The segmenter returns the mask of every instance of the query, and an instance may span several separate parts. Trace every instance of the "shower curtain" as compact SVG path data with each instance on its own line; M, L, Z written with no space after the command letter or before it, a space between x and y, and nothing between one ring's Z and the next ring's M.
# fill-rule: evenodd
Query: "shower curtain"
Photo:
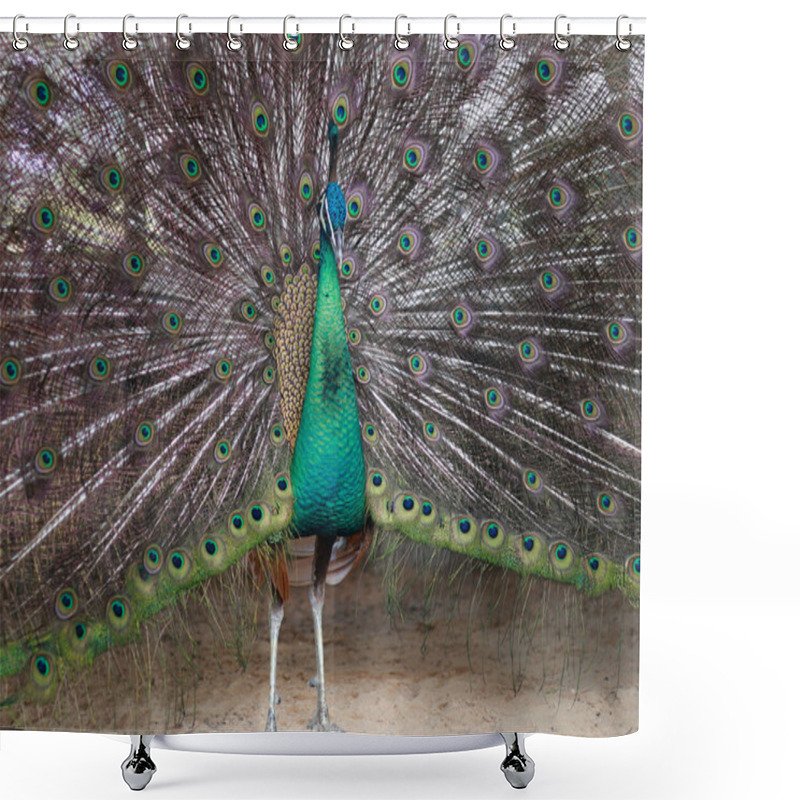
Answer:
M614 36L575 36L560 50L549 36L521 36L505 51L494 36L462 36L445 48L440 36L360 36L344 49L336 35L248 36L238 50L219 34L195 34L181 50L172 35L140 35L134 50L112 33L79 35L79 48L67 50L61 36L35 35L25 51L3 46L0 81L0 727L52 730L174 732L336 729L357 733L432 735L517 730L594 736L623 734L637 729L642 215L641 210L643 37L621 52Z

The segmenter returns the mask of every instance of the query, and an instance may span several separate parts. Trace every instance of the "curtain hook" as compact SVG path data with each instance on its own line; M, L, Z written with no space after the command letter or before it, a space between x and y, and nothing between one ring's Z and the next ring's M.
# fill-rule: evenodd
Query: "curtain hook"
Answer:
M512 34L509 35L504 32L504 24L506 19L512 18L512 14L505 14L501 16L500 23L500 37L499 44L500 48L506 51L513 49L515 45L515 40L513 36L516 32L516 23L512 21Z
M189 39L180 32L180 23L183 18L188 18L188 14L179 14L176 19L176 47L180 50L185 50L189 48L191 44ZM189 25L189 29L191 32L191 22Z
M395 40L394 45L397 50L404 50L409 47L410 43L407 37L410 32L410 24L407 23L407 34L406 36L402 36L399 32L399 23L401 19L407 19L407 16L400 14L395 19Z
M559 20L567 18L566 14L560 14L555 17L554 30L555 35L554 46L556 50L561 51L566 50L569 46L569 40L560 34L558 29L559 25ZM570 23L567 21L567 35L570 35Z
M122 42L122 46L126 51L130 51L136 49L138 45L138 40L127 32L127 23L128 19L135 19L134 15L130 14L126 14L123 18L122 27L122 34L123 38ZM138 23L136 27L138 28Z
M624 19L630 19L625 15L621 15L617 18L616 29L616 33L617 41L615 45L619 51L626 51L630 49L632 44L628 38L621 35L621 21ZM632 25L629 21L628 26L628 36L630 36L632 32Z
M284 19L283 33L284 37L283 46L287 51L293 51L297 49L299 45L297 34L293 35L288 34L288 26L289 20L297 19L291 15L287 15ZM296 26L296 30L299 31L299 26Z
M339 41L338 43L341 50L346 51L351 49L354 45L353 39L349 35L345 35L343 31L343 27L345 19L353 19L349 14L345 14L340 17L339 24ZM355 25L351 22L351 32L354 32Z
M228 37L227 48L231 51L235 52L241 49L243 45L242 40L232 35L231 28L231 24L234 19L239 19L238 15L232 15L228 17L227 26L227 35ZM240 24L240 33L243 27Z
M451 51L456 49L458 47L459 43L458 39L449 35L448 28L449 19L457 19L456 14L448 14L444 19L444 40L443 45L446 49ZM460 24L457 20L456 25L456 34L460 33Z
M75 14L70 13L65 16L64 21L64 39L63 44L66 49L71 51L77 49L80 43L79 43L78 39L70 35L68 29L69 19L76 18ZM79 24L76 23L76 33L79 29Z
M13 46L16 51L24 51L29 45L29 41L19 35L17 28L18 19L26 19L24 15L19 14L14 16L12 28L13 40ZM25 29L28 30L28 26L25 22Z

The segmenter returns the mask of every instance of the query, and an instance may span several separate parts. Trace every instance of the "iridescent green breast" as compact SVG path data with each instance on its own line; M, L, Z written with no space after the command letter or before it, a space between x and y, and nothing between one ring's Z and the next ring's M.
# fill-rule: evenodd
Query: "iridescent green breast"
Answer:
M356 393L347 343L335 254L327 238L323 235L307 379L303 394L302 409L291 466L292 487L295 498L292 526L297 535L346 536L363 529L365 510L365 472ZM282 387L282 399L290 413L290 419L296 413L299 383L294 377L294 364L289 363L289 349L279 352L279 370L282 361L286 361L287 381Z

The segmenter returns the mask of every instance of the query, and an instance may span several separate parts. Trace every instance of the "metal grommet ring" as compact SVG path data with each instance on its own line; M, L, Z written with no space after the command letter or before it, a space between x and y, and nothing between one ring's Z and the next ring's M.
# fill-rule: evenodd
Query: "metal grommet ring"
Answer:
M399 32L399 23L401 19L407 19L407 15L398 15L395 19L395 40L394 45L397 50L404 50L409 47L410 43L407 36L401 36ZM407 35L410 34L410 24L407 23Z
M241 49L243 45L242 40L232 35L231 28L231 24L234 19L239 19L238 15L232 15L228 17L227 26L227 37L228 35L227 47L230 51L235 52ZM243 27L240 24L240 33Z
M617 18L616 27L616 33L617 41L615 45L618 50L623 52L629 50L631 47L631 42L628 38L621 35L621 21L624 19L630 19L625 15L621 15ZM629 21L628 26L628 36L630 36L632 32L632 25Z
M188 14L179 14L176 19L176 47L180 50L185 50L189 48L191 44L189 39L180 32L180 23L183 18L188 18ZM188 29L191 31L191 22Z
M343 27L345 19L352 19L351 15L345 14L340 17L339 24L339 39L338 43L340 50L347 51L353 48L354 44L353 40L349 35L345 35L343 31ZM354 32L355 26L351 22L351 32Z
M457 19L456 14L448 14L444 19L444 40L443 45L446 49L451 51L456 49L459 45L458 39L449 35L448 28L449 19ZM456 22L456 33L460 33L460 23Z
M512 21L512 35L506 34L504 30L504 26L505 20L511 18L512 14L503 14L500 20L500 34L499 45L502 50L507 51L513 49L516 43L513 36L516 32L516 23Z
M77 49L80 43L77 38L70 35L68 31L68 23L71 18L76 18L76 14L67 14L64 19L64 39L63 44L66 49L71 51ZM79 24L76 24L76 33L79 29Z
M284 38L283 45L284 49L288 51L293 51L297 49L299 45L297 37L297 33L293 36L288 33L288 26L289 20L297 19L291 15L287 15L284 19L283 34ZM299 26L296 26L296 29L299 33Z
M555 17L554 30L555 37L554 42L554 46L556 50L561 51L566 50L569 46L569 40L560 34L558 28L560 19L568 18L566 14L560 14ZM567 35L570 35L570 24L568 21L567 26Z
M12 44L16 51L24 51L29 45L29 41L26 39L20 36L17 30L17 24L19 19L25 19L24 15L19 14L14 16L12 28L13 40ZM27 30L27 22L26 24L26 32Z
M122 29L122 34L123 38L122 43L122 47L127 51L135 50L138 46L138 40L127 33L127 23L128 19L136 18L131 14L127 14L123 16Z

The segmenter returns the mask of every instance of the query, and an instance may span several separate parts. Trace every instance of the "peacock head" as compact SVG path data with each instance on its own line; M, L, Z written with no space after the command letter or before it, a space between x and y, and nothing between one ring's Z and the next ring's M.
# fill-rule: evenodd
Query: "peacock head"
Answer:
M345 198L341 188L336 181L336 159L339 136L337 126L330 120L328 128L328 137L330 148L330 166L329 181L326 188L323 192L318 208L321 229L321 233L326 236L333 246L337 257L337 263L341 265L343 244L343 231L346 219L346 207Z

